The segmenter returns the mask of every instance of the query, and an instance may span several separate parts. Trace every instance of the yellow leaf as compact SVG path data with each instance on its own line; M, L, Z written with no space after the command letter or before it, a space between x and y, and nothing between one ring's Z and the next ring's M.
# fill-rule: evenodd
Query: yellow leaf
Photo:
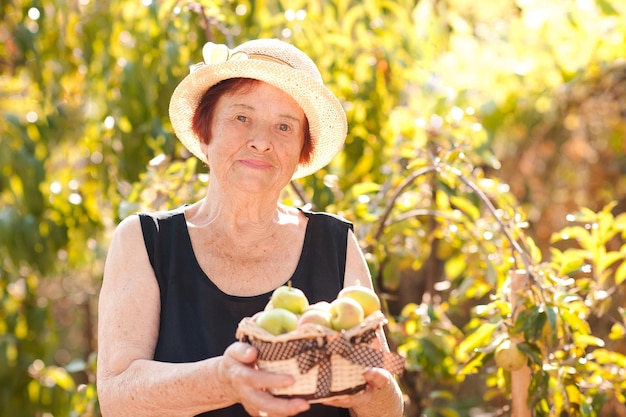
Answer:
M621 285L626 279L626 261L623 261L616 270L614 279L617 286Z
M590 236L589 231L582 227L578 226L570 226L564 228L558 232L553 234L551 238L551 243L561 240L575 239L579 241L585 241L589 240Z
M404 306L401 312L400 316L403 317L415 318L419 317L419 310L418 312L419 306L415 303L408 303L408 304Z
M30 400L34 403L38 401L39 400L40 392L40 387L41 387L37 380L32 380L28 383L27 387L28 395Z
M466 198L459 196L451 196L450 199L451 204L455 205L469 217L473 220L477 220L480 216L479 210L471 201Z
M610 340L622 340L626 335L626 328L622 325L619 323L614 323L611 328L611 330L609 336L608 336Z
M599 251L599 255L597 261L598 267L602 272L608 268L613 264L623 258L623 255L619 252L614 251L606 252L603 250Z
M440 414L445 417L459 417L459 413L455 410L451 408L443 408L438 410L439 414Z
M530 255L534 262L538 264L541 263L542 259L542 253L531 237L527 236L525 239L526 244L530 251Z
M589 323L585 320L581 318L572 310L562 310L562 316L564 320L571 328L584 333L589 333L590 330Z
M28 325L27 321L25 317L21 315L17 317L16 323L14 331L15 336L19 339L25 339L28 334Z
M564 276L569 275L577 271L581 268L584 263L584 259L578 257L568 259L563 259L564 263L560 267L559 272L559 276Z
M380 185L372 182L364 182L362 183L358 183L353 186L351 192L352 190L353 195L358 196L365 194L368 194L378 192L380 188Z
M574 334L574 341L576 345L583 347L592 346L601 347L605 347L605 341L600 338L591 335L581 334Z
M436 199L436 204L438 208L443 210L445 209L449 209L450 207L450 203L448 197L446 193L440 190L438 190L435 197Z
M454 279L461 275L465 271L467 267L466 256L454 256L446 261L444 265L444 269L446 274L450 279Z
M475 331L471 334L464 340L460 344L458 350L465 353L470 353L474 351L477 347L482 346L488 344L489 340L497 326L496 324L490 323L484 323Z

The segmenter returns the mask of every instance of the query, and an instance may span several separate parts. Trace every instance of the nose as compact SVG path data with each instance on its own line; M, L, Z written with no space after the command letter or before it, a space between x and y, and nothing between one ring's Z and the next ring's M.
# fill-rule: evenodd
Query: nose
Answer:
M271 134L267 128L263 128L259 127L261 128L254 129L249 133L251 133L250 137L248 141L248 147L258 152L263 153L268 151L272 149L272 145Z

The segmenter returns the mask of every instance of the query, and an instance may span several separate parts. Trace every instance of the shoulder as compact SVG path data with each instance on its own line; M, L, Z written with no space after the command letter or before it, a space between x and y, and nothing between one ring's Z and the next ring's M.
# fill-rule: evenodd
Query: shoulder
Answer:
M122 220L116 227L113 237L113 241L119 240L126 241L141 237L143 233L143 230L147 225L154 224L155 229L158 230L160 222L174 218L175 216L184 214L182 208L172 210L152 212L141 212L130 215Z
M121 220L121 221L116 227L114 236L127 236L131 234L137 233L140 229L140 219L138 214L133 214Z
M353 229L353 224L349 221L339 215L331 213L325 212L317 212L300 209L303 214L310 219L312 219L317 222L321 222L342 227L345 227L351 230Z
M125 233L126 230L130 230L139 231L153 224L155 229L158 231L161 223L170 221L178 216L183 216L183 207L180 208L166 211L146 212L139 212L129 216L122 220L118 226L119 233Z
M169 210L158 211L152 212L140 212L136 213L135 217L144 218L150 218L154 220L154 221L167 220L175 217L184 215L184 211L186 206L183 206L178 208Z

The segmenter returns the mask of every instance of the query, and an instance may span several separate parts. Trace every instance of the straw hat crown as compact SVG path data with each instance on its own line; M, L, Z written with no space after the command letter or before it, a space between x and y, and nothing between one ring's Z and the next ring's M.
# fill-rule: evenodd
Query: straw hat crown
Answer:
M207 43L203 49L204 62L192 66L190 74L178 85L173 94L170 104L170 118L177 136L190 152L206 163L207 159L200 145L200 140L192 130L192 120L201 98L208 89L222 80L233 78L249 78L262 81L280 89L290 95L302 108L308 120L313 147L313 152L308 164L300 164L292 178L299 178L310 174L327 165L343 146L347 131L347 123L345 113L340 103L330 90L324 85L320 72L315 64L307 55L291 44L275 39L259 39L244 43L232 50L225 45Z

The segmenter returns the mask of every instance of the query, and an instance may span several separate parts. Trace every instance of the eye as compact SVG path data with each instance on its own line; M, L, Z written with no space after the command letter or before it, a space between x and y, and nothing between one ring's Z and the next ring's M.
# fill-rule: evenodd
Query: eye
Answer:
M291 131L291 126L290 126L287 124L279 124L278 127L279 130L283 132L287 132Z
M247 116L241 115L237 115L236 117L236 121L237 120L241 122L245 122L244 123L248 121L249 120Z

